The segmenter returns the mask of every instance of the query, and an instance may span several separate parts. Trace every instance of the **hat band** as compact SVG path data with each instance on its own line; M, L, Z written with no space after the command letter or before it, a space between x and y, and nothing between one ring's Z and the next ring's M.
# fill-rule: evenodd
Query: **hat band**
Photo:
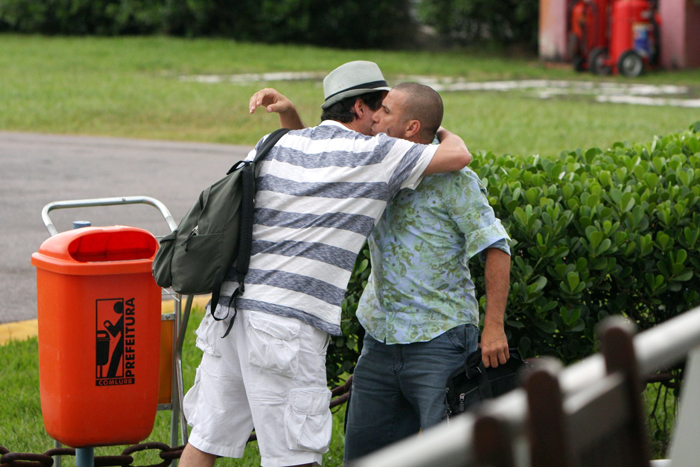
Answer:
M341 93L357 89L369 88L388 87L387 81L383 80L378 81L370 82L347 88L337 92L331 95L327 96L325 100L327 101L331 98Z

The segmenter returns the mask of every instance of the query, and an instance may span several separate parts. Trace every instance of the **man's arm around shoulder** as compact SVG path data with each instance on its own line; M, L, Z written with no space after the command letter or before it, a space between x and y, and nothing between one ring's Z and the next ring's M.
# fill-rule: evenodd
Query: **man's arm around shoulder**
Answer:
M437 137L440 142L439 146L431 161L424 171L424 175L428 175L438 173L450 172L460 170L470 163L472 158L467 146L461 138L442 127L437 131Z

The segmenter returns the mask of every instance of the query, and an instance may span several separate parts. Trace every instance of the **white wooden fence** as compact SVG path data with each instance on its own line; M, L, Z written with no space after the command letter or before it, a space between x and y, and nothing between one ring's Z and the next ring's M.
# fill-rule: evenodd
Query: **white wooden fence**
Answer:
M466 414L357 461L352 467L447 467L487 465L484 460L484 450L504 454L488 461L490 465L511 465L519 467L541 467L545 462L536 460L537 438L529 412L528 397L525 389L517 389L498 399L485 403L476 414ZM654 466L697 467L700 463L700 347L700 306L631 338L630 352L637 377L652 374L669 367L687 358L679 412L669 454L670 460L651 462ZM599 353L555 373L555 382L561 394L561 404L564 417L570 416L574 406L583 400L595 404L594 390L604 392L600 382L611 377L611 351L607 354ZM591 430L604 430L607 417L599 417L598 422L576 429ZM618 317L607 323L608 327L620 325ZM577 460L570 465L582 465ZM531 395L536 389L529 387ZM562 433L550 433L554 436Z

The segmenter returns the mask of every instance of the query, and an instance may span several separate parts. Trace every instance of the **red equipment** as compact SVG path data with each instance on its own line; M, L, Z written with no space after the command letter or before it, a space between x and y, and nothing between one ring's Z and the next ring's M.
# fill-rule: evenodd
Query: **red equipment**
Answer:
M569 40L569 50L575 70L580 71L587 69L598 75L606 75L612 73L621 73L626 76L638 76L649 66L656 66L659 61L659 21L655 2L648 0L578 0L571 10L571 32Z
M599 47L591 51L589 59L589 69L596 74L620 73L629 77L639 76L647 66L657 66L659 56L659 21L655 6L650 0L616 0L612 6L612 15L610 23L610 30L609 45Z
M600 48L606 48L608 43L608 24L610 0L577 0L571 8L571 32L569 36L569 55L576 71L583 71L589 68L591 52Z

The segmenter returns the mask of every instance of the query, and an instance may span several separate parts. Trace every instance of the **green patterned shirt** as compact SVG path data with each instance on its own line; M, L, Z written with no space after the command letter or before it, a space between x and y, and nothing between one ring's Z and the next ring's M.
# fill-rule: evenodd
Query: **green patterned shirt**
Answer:
M416 190L404 189L392 200L369 239L372 271L357 310L358 320L375 339L388 344L401 344L428 341L461 324L478 324L479 318L478 304L468 266L468 260L489 247L498 248L510 254L507 242L508 235L488 203L485 190L478 177L472 170L466 168L458 172L426 176Z

